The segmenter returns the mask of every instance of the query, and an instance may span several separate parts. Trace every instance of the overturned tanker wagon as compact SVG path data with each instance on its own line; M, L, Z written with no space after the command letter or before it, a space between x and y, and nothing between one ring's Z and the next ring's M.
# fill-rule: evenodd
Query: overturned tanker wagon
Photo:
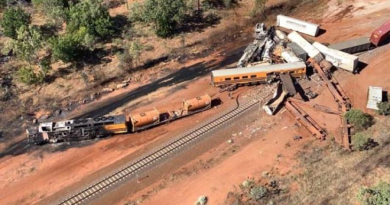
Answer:
M279 64L260 66L255 66L247 68L243 68L227 69L212 71L211 74L211 81L213 86L220 87L224 87L234 85L250 84L269 83L274 81L278 79L280 74L288 73L292 76L296 78L302 78L306 77L306 64L303 62L296 62L294 63L289 63Z
M30 127L26 130L27 138L30 143L39 144L63 142L88 140L118 134L131 133L143 130L185 117L211 108L212 99L208 94L189 100L183 100L183 107L177 110L166 112L160 112L156 109L150 111L137 114L106 116L102 117L81 119L75 119L57 122L49 122L41 123L37 126Z

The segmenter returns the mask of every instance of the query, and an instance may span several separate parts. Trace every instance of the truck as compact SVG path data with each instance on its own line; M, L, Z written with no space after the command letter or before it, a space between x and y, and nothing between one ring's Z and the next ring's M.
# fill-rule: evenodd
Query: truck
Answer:
M333 66L338 67L351 72L355 73L358 63L358 57L341 51L329 48L326 46L318 42L313 42L313 46L317 49L324 55L326 60L332 63Z
M319 25L307 22L294 18L282 15L278 15L277 18L277 26L278 26L302 33L315 37L318 35L320 26Z

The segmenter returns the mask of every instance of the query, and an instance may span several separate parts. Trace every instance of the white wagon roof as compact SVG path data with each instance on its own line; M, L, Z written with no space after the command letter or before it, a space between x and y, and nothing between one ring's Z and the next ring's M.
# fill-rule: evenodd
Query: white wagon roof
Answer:
M307 67L305 66L307 65L303 62L296 62L294 63L275 64L271 65L254 66L246 68L238 68L228 69L218 70L212 71L212 75L215 77L219 77L235 75L243 75L247 74L249 75L258 72L268 72L281 71L285 71L303 68Z
M377 87L369 86L368 97L367 108L371 109L378 110L378 108L377 104L380 102L382 102L383 89L381 87Z
M282 16L281 14L276 17L278 18L284 18L293 20L302 23L300 24L305 24L317 27L321 26L318 24L313 23L305 21L295 18L283 15Z

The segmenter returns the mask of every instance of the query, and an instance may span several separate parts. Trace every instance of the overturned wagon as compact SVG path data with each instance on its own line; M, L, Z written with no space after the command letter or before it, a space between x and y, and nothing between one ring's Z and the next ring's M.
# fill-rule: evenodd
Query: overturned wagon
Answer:
M79 119L69 120L57 122L49 122L41 123L37 126L31 127L26 130L27 138L29 142L37 144L48 143L46 142L53 143L69 141L75 141L86 140L105 136L113 134L128 133L126 118L124 115L117 115L115 116L110 116L93 118Z
M131 127L131 132L135 132L153 127L158 125L176 120L211 108L211 101L212 101L210 96L208 94L188 100L183 100L182 108L173 111L167 112L160 112L154 108L153 110L136 114L128 114L128 120Z
M183 101L183 107L177 110L169 112L160 112L156 109L136 114L123 115L107 116L93 118L75 119L57 122L49 122L41 123L37 126L29 127L26 131L28 141L31 143L39 144L87 140L111 135L135 132L165 123L203 111L211 108L211 98L208 94L192 99Z

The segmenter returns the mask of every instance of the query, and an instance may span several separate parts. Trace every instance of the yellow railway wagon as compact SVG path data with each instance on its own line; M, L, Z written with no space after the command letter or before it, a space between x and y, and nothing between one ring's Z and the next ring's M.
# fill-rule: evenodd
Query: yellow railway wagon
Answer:
M119 134L126 133L128 132L126 118L124 115L119 115L117 116L110 116L107 118L107 122L103 122L103 124L104 130L112 134Z
M292 76L296 78L302 78L306 76L306 64L303 62L297 62L293 63L277 64L272 65L258 66L243 68L227 69L212 71L211 74L211 81L213 86L221 86L239 84L257 83L266 82L270 82L277 78L279 74L288 73Z

